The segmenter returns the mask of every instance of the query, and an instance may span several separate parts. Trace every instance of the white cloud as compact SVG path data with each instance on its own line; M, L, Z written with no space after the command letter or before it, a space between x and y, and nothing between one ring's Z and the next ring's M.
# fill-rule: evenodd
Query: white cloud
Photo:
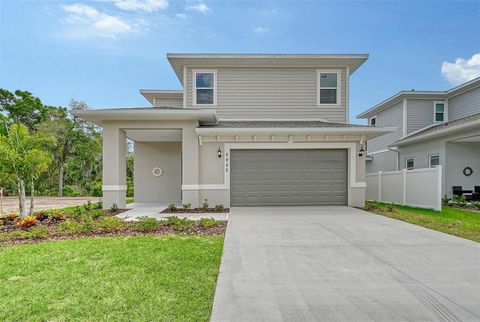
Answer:
M188 5L186 6L186 10L195 11L205 14L209 13L211 10L207 5L202 2L199 3L195 5Z
M176 16L177 17L184 20L188 19L188 15L183 13L177 13Z
M114 3L119 8L125 10L134 11L138 11L151 12L159 10L165 10L168 6L168 0L119 0Z
M134 27L130 24L119 17L106 14L100 12L94 8L83 4L73 4L71 5L66 5L62 7L65 12L69 13L69 15L64 21L75 26L75 28L67 32L68 35L74 37L82 37L93 36L114 38L118 35L128 33L134 31Z
M265 27L255 27L253 30L254 33L265 33L269 32L270 29Z
M447 62L443 62L442 67L442 74L447 80L453 84L458 84L466 82L480 76L480 53L476 53L469 59L457 58L454 63Z

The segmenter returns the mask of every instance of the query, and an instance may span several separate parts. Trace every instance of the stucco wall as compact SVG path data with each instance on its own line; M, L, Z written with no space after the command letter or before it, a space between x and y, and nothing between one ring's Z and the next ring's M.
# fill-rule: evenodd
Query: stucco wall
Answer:
M397 170L397 161L398 157L396 152L390 151L378 153L372 155L372 160L366 161L366 173L374 173L380 171L393 171Z
M446 164L447 170L445 180L445 190L448 194L452 194L452 185L461 186L467 190L473 190L475 185L480 186L480 142L455 142L455 143L446 143ZM464 176L463 171L464 167L469 167L473 170L473 174L470 176Z
M181 166L182 162L181 157L181 153L182 147L180 142L135 142L134 151L134 192L135 202L168 202L179 201L182 199L181 190ZM153 175L152 170L156 167L163 169L163 174L157 177Z

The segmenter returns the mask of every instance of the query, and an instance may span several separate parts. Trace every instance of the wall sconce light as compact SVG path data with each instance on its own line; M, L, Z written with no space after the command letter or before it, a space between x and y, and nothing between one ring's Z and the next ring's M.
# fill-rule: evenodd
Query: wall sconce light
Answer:
M221 158L222 156L222 152L220 146L218 149L218 158Z
M361 145L358 155L360 157L362 157L364 155L365 151L363 145Z

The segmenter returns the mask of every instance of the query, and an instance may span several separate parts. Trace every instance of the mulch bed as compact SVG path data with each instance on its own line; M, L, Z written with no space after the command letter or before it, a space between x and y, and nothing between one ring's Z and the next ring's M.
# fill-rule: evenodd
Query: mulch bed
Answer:
M189 213L229 213L230 208L225 208L221 211L216 211L215 208L210 208L204 209L200 208L188 209L178 208L175 210L171 210L167 208L160 212L161 213L168 213L173 214L180 213L178 214Z
M189 229L184 231L180 231L167 224L160 225L156 230L143 231L135 227L135 223L131 222L125 222L125 227L114 231L110 231L96 230L88 233L74 234L63 233L55 230L57 223L47 223L48 222L44 221L34 227L46 227L49 231L49 235L43 238L31 239L33 238L23 238L13 239L6 241L0 241L0 246L37 243L47 241L63 240L70 239L92 237L108 237L131 236L158 235L176 235L201 236L216 235L220 236L225 235L227 225L227 221L219 221L216 226L208 228L201 226L199 222L194 222L193 226ZM6 233L8 230L3 229L0 233ZM9 231L20 230L18 229L12 229Z

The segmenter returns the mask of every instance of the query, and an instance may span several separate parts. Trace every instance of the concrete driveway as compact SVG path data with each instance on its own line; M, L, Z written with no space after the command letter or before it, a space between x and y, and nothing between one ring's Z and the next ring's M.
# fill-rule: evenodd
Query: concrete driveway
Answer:
M231 210L211 321L452 321L480 321L480 244L410 224L347 207L272 207L268 208L235 208Z

